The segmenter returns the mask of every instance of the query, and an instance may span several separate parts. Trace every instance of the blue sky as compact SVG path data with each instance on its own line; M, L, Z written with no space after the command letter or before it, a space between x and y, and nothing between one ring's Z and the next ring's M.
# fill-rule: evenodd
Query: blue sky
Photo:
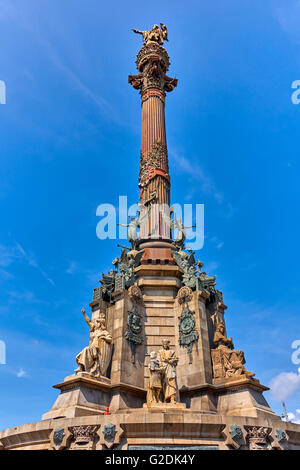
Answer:
M6 82L8 103L0 106L0 210L0 338L7 344L7 365L0 365L0 429L39 420L55 401L57 393L52 387L75 369L75 356L87 342L88 332L80 311L82 305L87 308L102 271L107 271L119 251L114 240L101 241L96 236L96 207L102 203L117 204L119 195L127 195L129 204L137 202L141 115L139 94L127 84L127 75L135 73L135 57L141 44L140 38L131 32L131 28L146 29L159 22L165 23L170 31L167 49L171 59L170 75L179 78L178 88L167 97L166 118L173 202L205 203L205 245L197 254L209 274L215 274L227 305L227 329L236 346L245 351L248 366L265 385L281 373L297 373L297 366L291 362L291 342L300 338L299 323L299 144L300 107L291 103L292 82L300 78L300 2L245 0L177 1L151 1L151 12L140 2L106 2L99 0L0 0L0 32L1 54L0 79ZM300 408L300 386L287 396L287 409L295 414ZM267 392L266 397L276 412L282 413L281 403Z

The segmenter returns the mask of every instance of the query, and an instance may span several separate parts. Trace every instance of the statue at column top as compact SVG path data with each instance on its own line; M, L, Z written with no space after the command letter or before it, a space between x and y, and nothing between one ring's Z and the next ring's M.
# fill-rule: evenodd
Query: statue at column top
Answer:
M149 43L154 42L160 44L158 45L163 45L163 41L168 41L168 33L167 28L164 24L160 23L160 27L156 24L153 26L151 30L143 31L138 30L136 29L132 29L134 33L141 34L143 37L144 44L148 45Z

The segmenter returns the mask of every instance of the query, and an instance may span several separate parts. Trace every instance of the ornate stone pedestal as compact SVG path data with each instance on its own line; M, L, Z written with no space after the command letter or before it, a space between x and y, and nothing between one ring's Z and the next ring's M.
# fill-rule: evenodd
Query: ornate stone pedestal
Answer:
M282 423L279 417L270 409L263 395L268 388L260 384L258 380L242 375L226 377L223 368L219 371L215 366L214 356L221 357L222 353L214 348L215 328L216 321L224 321L225 304L218 302L216 311L210 309L209 294L205 291L180 290L182 275L180 268L175 265L140 265L135 270L137 288L115 292L113 296L113 304L93 301L91 305L94 319L105 306L107 328L112 337L114 348L110 370L110 378L94 378L84 372L69 376L61 383L55 386L61 393L51 410L42 417L50 421L53 430L61 421L66 429L77 424L96 425L115 424L123 431L121 443L112 445L125 449L137 445L188 445L213 446L221 449L248 448L250 444L245 426L252 422L254 428L266 427L274 434L277 429L286 430L287 439L279 445L275 438L268 437L270 448L284 448L287 444L289 436L293 437L296 446L300 446L300 433L289 433L290 424ZM176 404L160 403L147 406L146 398L149 381L149 356L151 351L159 352L163 339L168 339L178 358L177 377L180 400ZM231 425L238 425L243 431L243 439L233 439L229 431ZM180 346L181 334L187 335L197 331L189 351L187 340ZM180 321L184 315L192 318L182 334ZM130 331L141 339L132 348ZM130 329L131 315L137 315L136 329ZM97 438L93 445L97 448L107 448L105 444L96 444ZM203 438L204 429L209 430L210 435Z

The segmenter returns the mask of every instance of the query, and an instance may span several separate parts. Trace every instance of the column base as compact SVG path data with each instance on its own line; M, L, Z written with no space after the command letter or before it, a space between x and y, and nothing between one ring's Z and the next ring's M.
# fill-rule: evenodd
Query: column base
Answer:
M174 250L174 245L172 244L172 240L149 240L145 239L140 241L139 249L145 251L141 260L141 264L167 264L174 265L175 263L172 254L172 250Z

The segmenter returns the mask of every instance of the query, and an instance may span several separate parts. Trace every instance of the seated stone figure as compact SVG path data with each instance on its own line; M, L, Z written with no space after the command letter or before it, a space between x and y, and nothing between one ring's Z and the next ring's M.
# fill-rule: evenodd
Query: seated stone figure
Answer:
M225 326L223 322L219 322L216 326L216 330L214 336L213 341L217 349L212 350L212 355L214 374L215 378L223 377L228 378L235 376L240 376L244 375L248 378L252 378L255 374L246 370L243 364L245 364L244 352L240 350L234 350L234 346L231 337L227 338L225 334Z
M79 367L75 371L75 373L82 372L86 372L95 377L105 376L111 359L112 351L112 337L106 329L105 322L105 315L101 313L99 317L91 321L83 308L82 312L86 321L90 328L90 335L89 346L85 347L76 357L76 361Z

